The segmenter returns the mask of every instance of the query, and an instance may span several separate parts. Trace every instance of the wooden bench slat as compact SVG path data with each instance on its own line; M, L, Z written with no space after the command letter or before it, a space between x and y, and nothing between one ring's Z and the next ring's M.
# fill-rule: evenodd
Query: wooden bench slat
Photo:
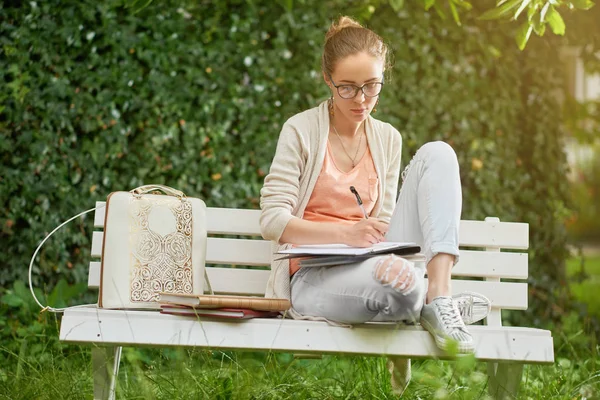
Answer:
M527 283L499 282L471 281L453 279L452 284L453 294L468 291L480 293L486 296L492 301L492 306L503 309L524 310L528 308ZM265 292L266 286L270 271L247 270L224 268L207 268L209 277L213 290L218 293L228 294L249 295L254 295L263 296Z
M103 228L104 224L105 212L106 214L105 205L106 203L101 201L97 201L94 206L98 209L94 212L94 227L98 227Z
M514 279L527 279L528 275L528 253L500 253L492 254L484 251L460 250L460 256L458 264L452 269L452 276L489 278Z
M503 249L528 249L529 245L529 226L525 223L478 221L461 220L460 224L459 239L461 246L482 247L495 247Z
M528 275L528 253L487 253L482 251L460 250L460 260L452 272L453 276L473 277L484 278L492 277L512 279L526 279ZM252 266L270 266L270 242L263 240L216 238L208 237L206 261L209 264L218 264ZM93 234L92 245L92 257L101 257L103 233L96 230Z
M207 272L213 289L216 293L227 294L264 296L265 291L270 271L266 270L260 270L229 268L218 268L208 267ZM472 281L452 279L453 294L468 291L480 293L488 297L492 302L493 307L504 309L526 310L528 305L527 290L527 283L497 282ZM99 287L100 263L95 261L89 268L97 273L98 278L97 282L88 283L91 288ZM205 286L205 292L209 288Z
M207 241L207 247L206 262L210 264L225 264L251 266L270 266L270 242L263 240L241 239L217 238L209 237ZM103 231L93 231L91 256L95 258L102 255Z
M232 234L256 236L260 236L260 228L259 224L260 210L221 208L207 207L207 231L211 234ZM99 208L95 213L94 222L94 226L100 228L104 227L105 208ZM97 202L96 207L105 203L103 202Z
M91 257L96 258L101 257L102 253L103 243L103 239L104 233L101 231L94 231L92 235Z
M459 234L461 246L486 247L497 247L505 249L527 249L529 244L528 224L507 222L474 221L462 220ZM217 208L208 207L207 212L207 227L209 234L234 234L260 236L259 218L261 210ZM95 227L103 227L105 208L101 208L96 211L94 221ZM97 206L103 202L96 202Z
M211 234L231 234L250 235L261 236L259 220L260 216L260 210L244 209L216 208L209 207L207 210L207 231Z
M153 311L118 311L93 308L70 308L65 311L61 324L60 340L75 343L92 343L106 345L190 346L211 348L318 353L377 355L399 355L414 358L448 358L447 354L438 349L429 333L418 326L401 326L386 324L361 324L351 329L332 326L324 322L283 319L260 319L237 321L202 319L161 314ZM507 361L534 363L550 363L554 362L553 341L549 331L539 329L508 327L470 326L469 330L473 334L476 358L480 360Z
M452 272L452 276L477 277L494 277L512 279L527 279L528 273L528 253L509 253L491 254L483 251L461 250L459 262ZM225 264L249 266L270 266L270 254L271 250L270 241L245 239L208 238L206 262L210 264Z
M98 289L100 285L101 271L101 263L97 261L93 261L89 263L89 264L88 287Z
M217 238L209 237L207 241L207 249L206 262L209 264L225 264L249 266L270 266L271 242L263 240L241 239Z

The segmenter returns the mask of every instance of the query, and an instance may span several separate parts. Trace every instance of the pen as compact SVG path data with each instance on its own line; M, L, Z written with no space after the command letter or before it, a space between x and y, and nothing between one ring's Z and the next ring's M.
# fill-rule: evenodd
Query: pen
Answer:
M365 219L368 219L368 216L364 208L363 203L359 194L355 188L354 186L350 186L350 190L354 195L356 198L356 200L364 215Z

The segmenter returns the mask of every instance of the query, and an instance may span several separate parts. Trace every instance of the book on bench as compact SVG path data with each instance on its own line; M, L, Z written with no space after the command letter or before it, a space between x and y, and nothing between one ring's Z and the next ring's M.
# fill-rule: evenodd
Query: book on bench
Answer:
M159 304L172 304L188 306L199 308L213 309L218 308L246 309L258 311L287 311L291 306L290 301L286 299L270 298L247 296L212 295L179 294L160 292Z
M195 317L229 318L234 319L268 318L273 318L279 316L279 311L260 311L248 309L226 308L219 308L215 309L209 308L201 308L197 307L172 304L162 304L160 312L166 314Z
M283 256L275 260L279 260L297 258L302 258L299 262L300 267L315 267L341 265L363 261L364 260L377 255L393 254L404 257L408 259L419 260L422 258L419 253L421 249L416 243L408 242L381 242L369 247L354 247L342 244L312 245L301 245L288 249L279 251Z

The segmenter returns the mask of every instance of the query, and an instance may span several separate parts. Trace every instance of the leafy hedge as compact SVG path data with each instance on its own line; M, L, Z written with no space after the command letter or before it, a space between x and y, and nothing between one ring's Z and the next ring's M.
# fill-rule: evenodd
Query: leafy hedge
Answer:
M557 317L567 298L560 288L564 283L564 262L567 256L564 221L569 215L567 204L566 161L561 142L561 108L557 101L556 89L562 87L562 73L557 40L532 38L525 52L519 53L509 32L502 32L496 27L469 21L463 29L447 24L442 24L433 15L417 12L405 12L398 15L383 13L371 23L386 26L385 35L395 48L394 90L387 90L383 100L382 114L403 132L405 147L405 161L424 141L442 139L453 145L458 154L463 185L463 219L482 219L488 216L497 216L503 221L529 222L530 226L530 281L533 285L530 307L535 313L516 313L521 317L532 319Z
M281 124L296 112L313 106L328 96L319 71L322 38L331 20L346 2L329 0L296 2L293 9L267 1L182 2L177 0L154 2L136 14L125 8L119 0L97 2L83 1L8 2L0 7L0 78L0 156L3 168L0 177L0 239L5 250L0 253L0 285L6 287L25 278L30 255L42 236L74 213L89 208L112 191L129 189L145 183L163 183L205 199L209 206L257 208L262 179L268 170ZM565 159L560 143L560 113L552 90L560 86L560 63L551 38L533 38L523 54L515 46L512 32L504 32L496 25L465 19L462 28L408 3L398 14L384 4L375 9L358 2L342 11L358 16L385 37L395 51L395 66L376 116L393 124L405 134L404 162L425 141L443 139L456 148L462 168L465 219L499 216L504 221L530 222L532 281L548 295L562 282L565 256ZM40 256L34 282L49 292L61 275L73 283L86 281L91 224L89 217L52 239Z

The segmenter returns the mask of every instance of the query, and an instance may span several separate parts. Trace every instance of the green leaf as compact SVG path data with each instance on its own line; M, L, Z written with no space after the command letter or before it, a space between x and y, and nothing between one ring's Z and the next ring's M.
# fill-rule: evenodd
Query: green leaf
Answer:
M291 12L293 8L293 0L280 0L279 2L282 7L288 12Z
M539 9L540 3L537 2L528 8L527 13L528 20L531 22L535 16L538 9Z
M536 19L529 23L532 24L534 31L540 37L544 35L546 29L546 25L538 20Z
M134 0L128 5L125 6L133 9L133 13L135 14L139 12L145 8L149 6L152 1L153 0Z
M565 25L564 21L561 16L552 5L547 12L546 19L552 30L554 34L559 35L564 35L565 31Z
M518 19L518 18L522 12L531 2L531 0L523 0L522 4L521 5L516 12L513 17L514 20Z
M389 0L389 3L392 8L397 12L401 10L404 6L404 0Z
M489 20L498 19L510 14L510 12L520 4L522 0L510 0L498 7L489 10L482 14L479 18L481 20Z
M472 354L464 354L458 357L457 356L456 364L456 368L458 371L465 372L472 372L476 367L477 360L476 360L474 355Z
M436 0L424 0L424 4L425 10L429 10L435 4Z
M487 48L490 53L494 58L498 58L502 56L502 52L496 47L492 45L489 45Z
M524 22L520 27L516 34L515 38L518 46L521 51L524 49L531 35L532 30L533 32L533 26L528 22Z
M0 299L4 305L5 304L11 307L18 307L22 305L24 300L12 292L10 291L1 298Z
M450 0L452 1L458 6L465 9L466 10L470 10L472 9L472 5L469 1L463 0Z
M594 4L591 0L572 0L571 3L575 8L582 10L588 10L595 5Z
M447 18L446 15L440 6L436 3L435 3L433 7L440 18L444 20Z
M13 290L14 290L14 294L19 297L23 300L25 301L30 299L31 295L28 287L26 287L24 282L19 280L14 283Z
M449 0L449 4L452 15L454 20L457 25L461 26L460 18L458 12L454 3L452 0Z

